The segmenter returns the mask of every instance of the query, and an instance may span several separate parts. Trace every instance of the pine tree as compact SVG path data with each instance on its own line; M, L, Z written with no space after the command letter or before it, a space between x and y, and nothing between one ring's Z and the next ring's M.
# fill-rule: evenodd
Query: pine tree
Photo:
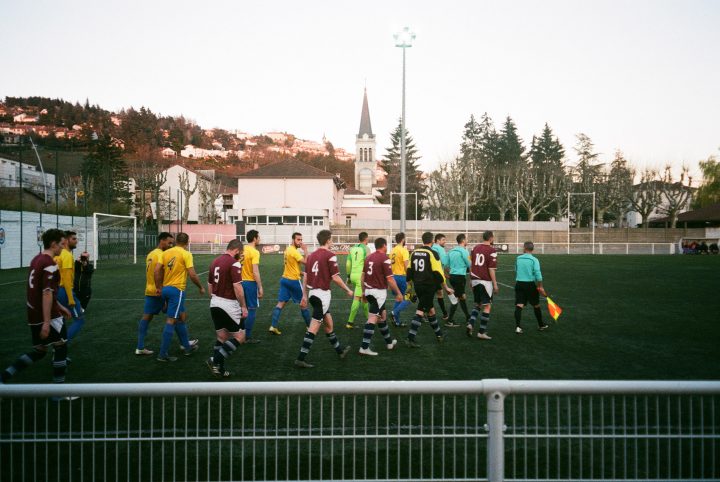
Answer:
M422 208L425 197L425 186L422 179L422 172L417 163L420 158L417 153L417 149L406 127L405 131L406 149L406 193L417 192L417 206L413 206L415 195L406 195L406 219L415 220L416 212L419 218L422 214ZM391 205L391 193L399 193L401 189L400 175L401 171L400 163L401 159L401 120L390 136L391 144L379 165L386 172L386 187L380 190L381 194L377 199L382 203ZM400 200L397 195L392 199L393 211L392 215L393 219L400 219Z
M128 171L126 163L122 156L122 150L110 135L105 134L100 136L98 140L94 142L84 160L81 169L83 177L91 182L93 187L92 194L92 200L96 207L101 207L112 213L127 214L131 200L128 185Z
M589 137L582 132L576 136L577 142L574 148L578 157L578 161L576 165L573 169L573 177L572 192L577 193L590 193L595 192L599 183L603 181L602 165L596 162L600 154L595 152L593 143ZM572 199L571 210L575 217L577 227L580 227L583 219L586 214L590 214L592 210L592 198L589 196L577 196Z

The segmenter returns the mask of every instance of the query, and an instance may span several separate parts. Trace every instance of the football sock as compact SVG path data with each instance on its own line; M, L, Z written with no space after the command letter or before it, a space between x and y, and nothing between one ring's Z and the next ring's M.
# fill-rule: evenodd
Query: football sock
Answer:
M448 318L449 318L448 322L453 322L455 313L456 313L457 309L459 303L457 304L451 304L451 306Z
M256 310L256 308L248 309L248 316L245 321L245 326L246 338L248 339L252 338L252 330L255 322L256 316Z
M224 369L224 365L225 357L223 347L223 342L219 340L216 340L214 345L212 361L214 365L218 366L222 370Z
M272 312L271 321L271 326L277 328L279 325L279 320L282 310L282 309L276 306L273 310Z
M442 336L442 332L438 323L436 315L429 315L428 320L437 337L438 337Z
M514 315L517 327L520 327L521 321L522 312L522 308L518 306L515 307Z
M67 334L67 342L71 341L81 330L85 323L84 315L83 317L75 319L72 324L69 328Z
M54 346L53 367L53 383L64 383L67 364L67 344L59 345Z
M469 318L467 303L465 299L460 299L458 304L459 304L464 314L466 319Z
M3 384L18 372L28 367L45 356L47 352L38 350L34 350L18 357L15 362L4 370L0 376L2 377Z
M330 343L338 354L341 354L343 350L338 339L334 331L326 334L329 342Z
M370 323L365 323L364 328L363 336L362 345L361 345L363 349L368 349L373 335L375 330L375 325Z
M309 331L305 333L303 343L298 356L298 360L303 361L309 352L315 338L315 334L314 334Z
M485 333L487 331L487 327L490 319L490 315L491 314L482 312L481 314L480 312L480 322L478 331L481 333Z
M175 330L174 324L166 323L163 330L162 335L161 344L159 354L160 357L168 357L168 350L174 334Z
M353 324L359 308L361 301L356 298L354 298L352 303L351 308L350 314L347 323L349 324Z
M543 326L542 313L540 307L534 307L534 313L539 326Z
M186 323L178 321L175 324L175 331L182 345L187 352L190 352L191 348L189 342L189 337Z
M447 317L448 314L445 305L444 298L442 297L438 297L437 300L438 304L440 307L443 314L443 317Z
M141 319L138 325L138 338L137 349L142 350L144 347L145 338L147 334L149 324L149 320Z
M382 321L384 322L379 323L378 326L386 344L388 344L388 345L392 343L392 338L390 335L390 331L387 322Z
M309 309L305 308L306 309L301 309L301 314L304 321L307 327L311 326L310 325L311 319L311 315Z
M416 314L414 318L412 319L408 334L408 338L410 341L414 341L417 334L418 330L421 325L422 321L422 315Z
M232 354L236 351L240 344L236 339L230 338L223 343L222 349L222 353L225 359L229 358ZM224 369L224 364L223 367Z
M475 323L479 314L479 313L477 309L473 309L471 313L468 321L470 325L474 328L475 327Z

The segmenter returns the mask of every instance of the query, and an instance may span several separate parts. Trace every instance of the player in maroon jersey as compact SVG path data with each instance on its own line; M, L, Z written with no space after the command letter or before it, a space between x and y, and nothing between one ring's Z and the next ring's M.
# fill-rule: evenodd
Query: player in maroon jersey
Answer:
M231 373L225 370L225 360L236 351L240 344L244 343L245 337L244 320L248 314L242 283L243 243L238 239L234 239L227 244L226 252L217 258L211 263L208 274L208 292L211 298L210 306L211 316L216 330L216 340L212 358L211 356L206 363L215 377L230 378Z
M301 308L305 308L309 303L312 308L312 320L305 334L302 346L294 365L303 368L311 368L315 366L305 361L320 327L322 325L330 343L341 358L345 357L350 350L349 346L342 347L333 330L333 321L330 311L331 294L330 287L331 281L337 284L352 298L353 292L343 281L340 275L336 255L330 249L332 245L332 233L328 230L322 230L316 235L320 247L308 256L305 264L306 274L303 280L303 298L301 302Z
M59 255L62 249L62 243L65 239L64 231L56 229L49 229L43 233L42 240L44 250L33 258L30 265L26 295L27 315L27 321L32 335L33 350L22 355L11 365L1 373L1 383L7 382L13 375L45 357L49 346L53 346L54 350L53 365L53 383L64 383L67 363L67 347L66 343L67 329L64 318L69 318L72 314L58 303L57 296L60 279L59 269L53 258Z
M387 255L387 241L383 238L378 238L374 241L375 251L365 259L361 282L364 298L369 305L369 316L364 328L364 333L362 345L358 353L362 355L376 356L378 353L370 349L370 342L375 330L375 325L378 324L388 350L393 350L398 341L391 337L386 320L387 316L385 306L388 285L395 295L395 301L399 303L404 299L392 274L391 261Z
M478 315L480 319L477 336L478 339L490 340L492 338L487 333L493 295L499 292L496 276L497 262L497 252L493 246L494 236L492 231L484 231L483 236L483 242L475 246L471 253L471 284L473 291L475 305L466 328L467 334L471 338Z

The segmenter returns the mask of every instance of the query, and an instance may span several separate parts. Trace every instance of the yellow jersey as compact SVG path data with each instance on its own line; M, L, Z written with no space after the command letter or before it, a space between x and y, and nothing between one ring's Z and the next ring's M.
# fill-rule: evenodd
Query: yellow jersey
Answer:
M409 252L407 248L403 245L397 244L392 250L390 255L392 271L393 275L406 276L407 267L407 263L409 260Z
M254 276L253 269L253 265L259 265L260 261L260 253L254 246L250 245L245 245L243 250L244 254L244 260L242 270L242 281L256 281Z
M163 260L163 250L157 248L148 253L146 260L146 279L145 296L158 296L157 294L154 276L155 267L158 263L162 264Z
M64 288L68 298L68 305L75 305L75 301L73 297L74 275L75 274L74 267L74 259L72 254L69 249L63 248L60 254L56 257L54 259L59 268L60 276L60 287Z
M175 287L182 291L186 290L187 282L187 270L194 267L192 253L181 247L176 246L163 252L162 263L164 270L163 286L170 286Z
M297 248L293 245L289 245L285 250L284 255L284 266L283 277L292 280L299 280L301 276L300 262L303 258L303 256Z

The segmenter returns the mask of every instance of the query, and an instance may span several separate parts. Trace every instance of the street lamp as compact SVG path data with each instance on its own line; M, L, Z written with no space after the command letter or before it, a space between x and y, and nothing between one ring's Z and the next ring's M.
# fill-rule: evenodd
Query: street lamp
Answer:
M396 47L402 48L403 57L402 86L402 102L401 125L401 181L400 190L401 194L400 215L400 231L405 233L406 223L406 150L405 127L405 84L406 62L406 48L412 47L412 42L415 38L415 33L410 31L409 27L404 27L402 30L394 35Z

